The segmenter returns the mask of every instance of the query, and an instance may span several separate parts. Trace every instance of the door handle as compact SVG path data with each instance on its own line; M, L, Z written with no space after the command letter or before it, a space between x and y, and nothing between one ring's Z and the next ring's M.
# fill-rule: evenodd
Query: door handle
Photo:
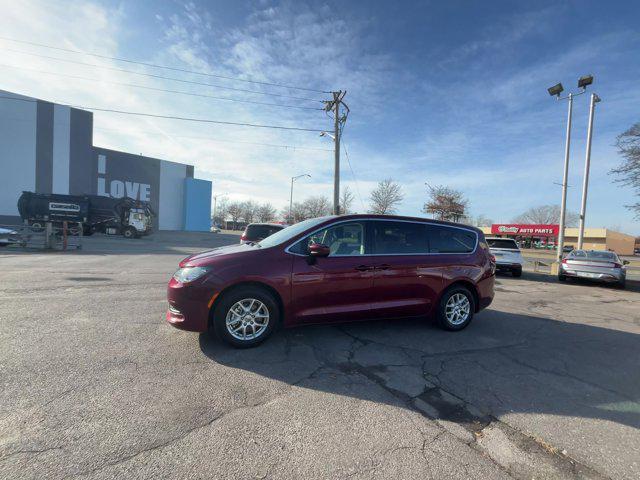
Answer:
M356 267L355 266L355 270L364 272L365 271L372 270L373 268L373 267L365 265L360 265Z
M383 264L376 267L375 268L379 270L387 270L392 267L391 266L387 264Z

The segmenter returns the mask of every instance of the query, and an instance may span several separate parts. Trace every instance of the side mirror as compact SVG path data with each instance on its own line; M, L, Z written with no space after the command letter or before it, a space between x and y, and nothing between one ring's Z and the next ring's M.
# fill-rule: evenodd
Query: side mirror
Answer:
M309 247L309 255L316 258L329 256L330 252L330 247L326 245L320 244L311 244Z
M625 265L629 265L630 263L630 261L628 260L623 260L623 264Z

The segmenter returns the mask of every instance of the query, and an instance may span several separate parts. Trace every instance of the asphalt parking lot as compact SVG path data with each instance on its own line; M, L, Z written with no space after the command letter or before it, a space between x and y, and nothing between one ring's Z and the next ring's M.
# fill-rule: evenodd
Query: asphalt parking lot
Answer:
M633 281L625 291L590 284L560 283L545 275L525 272L522 278L498 277L495 302L461 333L443 332L427 321L392 321L298 328L279 332L260 347L249 350L232 350L210 336L178 331L164 323L165 287L179 260L192 252L238 240L232 235L204 234L176 237L157 235L139 240L97 237L86 238L82 252L50 253L0 251L0 478L419 478L629 478L640 478L640 287Z

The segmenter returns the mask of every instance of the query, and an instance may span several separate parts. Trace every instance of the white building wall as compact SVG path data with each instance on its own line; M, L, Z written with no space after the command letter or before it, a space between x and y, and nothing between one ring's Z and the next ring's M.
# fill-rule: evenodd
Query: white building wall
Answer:
M186 176L186 165L165 161L160 161L160 180L158 224L160 230L181 230L183 226L184 179Z
M0 215L18 215L17 201L22 191L35 191L36 165L36 143L37 105L36 101L24 101L5 98L0 98L0 175L2 179L2 188L0 188ZM1 97L8 97L28 99L22 96L0 91Z
M71 110L68 106L54 105L53 130L53 151L52 186L52 193L61 194L69 194L70 142L70 118Z

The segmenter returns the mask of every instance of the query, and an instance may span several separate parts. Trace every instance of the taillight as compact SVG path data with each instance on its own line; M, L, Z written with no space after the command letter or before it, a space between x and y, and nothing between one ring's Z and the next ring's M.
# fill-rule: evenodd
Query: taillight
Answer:
M494 255L493 254L489 254L489 258L490 262L495 263L496 263L496 259Z
M567 264L567 259L565 258L564 258L560 261L562 262L560 263Z
M242 235L241 235L240 239L241 241L245 241L246 239L246 235L244 234Z

